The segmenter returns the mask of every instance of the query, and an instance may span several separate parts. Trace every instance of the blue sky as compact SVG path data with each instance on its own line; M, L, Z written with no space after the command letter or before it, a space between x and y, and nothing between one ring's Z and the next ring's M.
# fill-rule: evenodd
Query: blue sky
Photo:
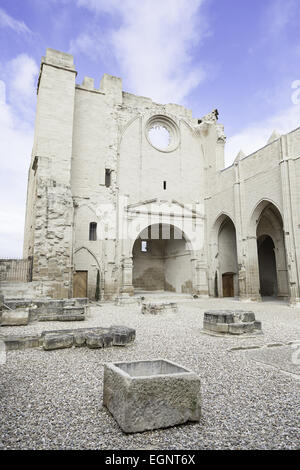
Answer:
M55 0L0 0L0 246L0 257L22 257L23 230L26 195L27 173L32 148L37 79L40 61L47 47L73 53L78 73L77 82L81 83L84 76L94 77L97 87L104 72L123 77L123 90L153 98L156 102L175 102L191 108L195 117L200 117L218 107L220 123L224 124L227 137L226 164L230 165L241 148L247 155L264 145L275 128L282 134L300 126L300 35L299 31L300 4L298 0Z

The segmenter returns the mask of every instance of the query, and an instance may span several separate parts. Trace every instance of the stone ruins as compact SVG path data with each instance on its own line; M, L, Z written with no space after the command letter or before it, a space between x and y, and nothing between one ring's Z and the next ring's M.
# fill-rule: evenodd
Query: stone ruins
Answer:
M14 284L3 282L4 298L12 297L18 289L18 296L62 298L83 297L104 300L127 298L140 291L166 291L191 295L259 300L263 296L272 296L289 300L291 304L298 304L300 297L300 211L300 127L281 137L275 131L263 148L248 156L240 152L230 167L224 169L224 150L226 138L216 110L199 117L194 117L191 110L177 104L157 104L149 98L124 92L120 78L104 74L98 89L93 78L85 77L81 85L76 83L77 72L71 55L47 48L46 55L42 58L37 90L37 106L34 142L29 172L24 247L24 259L31 260L30 282ZM11 264L7 262L0 270L1 280L7 280Z
M256 320L254 312L241 310L217 310L215 311L208 311L204 312L203 327L203 331L212 334L228 334L237 335L257 333L261 333L262 326L260 321Z

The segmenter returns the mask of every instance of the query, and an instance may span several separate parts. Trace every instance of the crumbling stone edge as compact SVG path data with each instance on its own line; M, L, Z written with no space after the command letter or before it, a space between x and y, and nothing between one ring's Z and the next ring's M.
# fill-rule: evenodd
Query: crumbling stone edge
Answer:
M44 331L38 335L14 336L0 336L0 340L4 342L7 351L17 350L21 350L29 348L40 347L47 351L51 350L75 347L87 347L91 349L112 347L113 346L125 346L133 342L136 336L136 331L132 328L124 326L112 326L108 328L82 328L63 330Z

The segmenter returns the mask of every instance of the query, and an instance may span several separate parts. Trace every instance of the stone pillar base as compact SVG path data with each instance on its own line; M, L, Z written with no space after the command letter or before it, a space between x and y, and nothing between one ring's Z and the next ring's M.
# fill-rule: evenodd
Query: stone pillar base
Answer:
M127 287L122 287L120 290L120 294L128 294L129 296L133 296L134 294L134 288L131 286L125 286Z
M290 297L289 300L289 304L291 307L300 308L300 298L294 298Z

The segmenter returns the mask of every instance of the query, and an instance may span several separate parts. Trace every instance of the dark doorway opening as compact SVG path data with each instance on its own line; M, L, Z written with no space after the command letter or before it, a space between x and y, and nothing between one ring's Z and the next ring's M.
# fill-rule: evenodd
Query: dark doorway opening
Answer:
M261 296L277 296L278 290L277 279L276 260L274 250L275 246L273 241L271 237L267 235L262 235L257 239L258 251L259 270L260 286L260 292Z
M223 297L234 297L234 274L232 273L224 273L222 276L222 283Z

